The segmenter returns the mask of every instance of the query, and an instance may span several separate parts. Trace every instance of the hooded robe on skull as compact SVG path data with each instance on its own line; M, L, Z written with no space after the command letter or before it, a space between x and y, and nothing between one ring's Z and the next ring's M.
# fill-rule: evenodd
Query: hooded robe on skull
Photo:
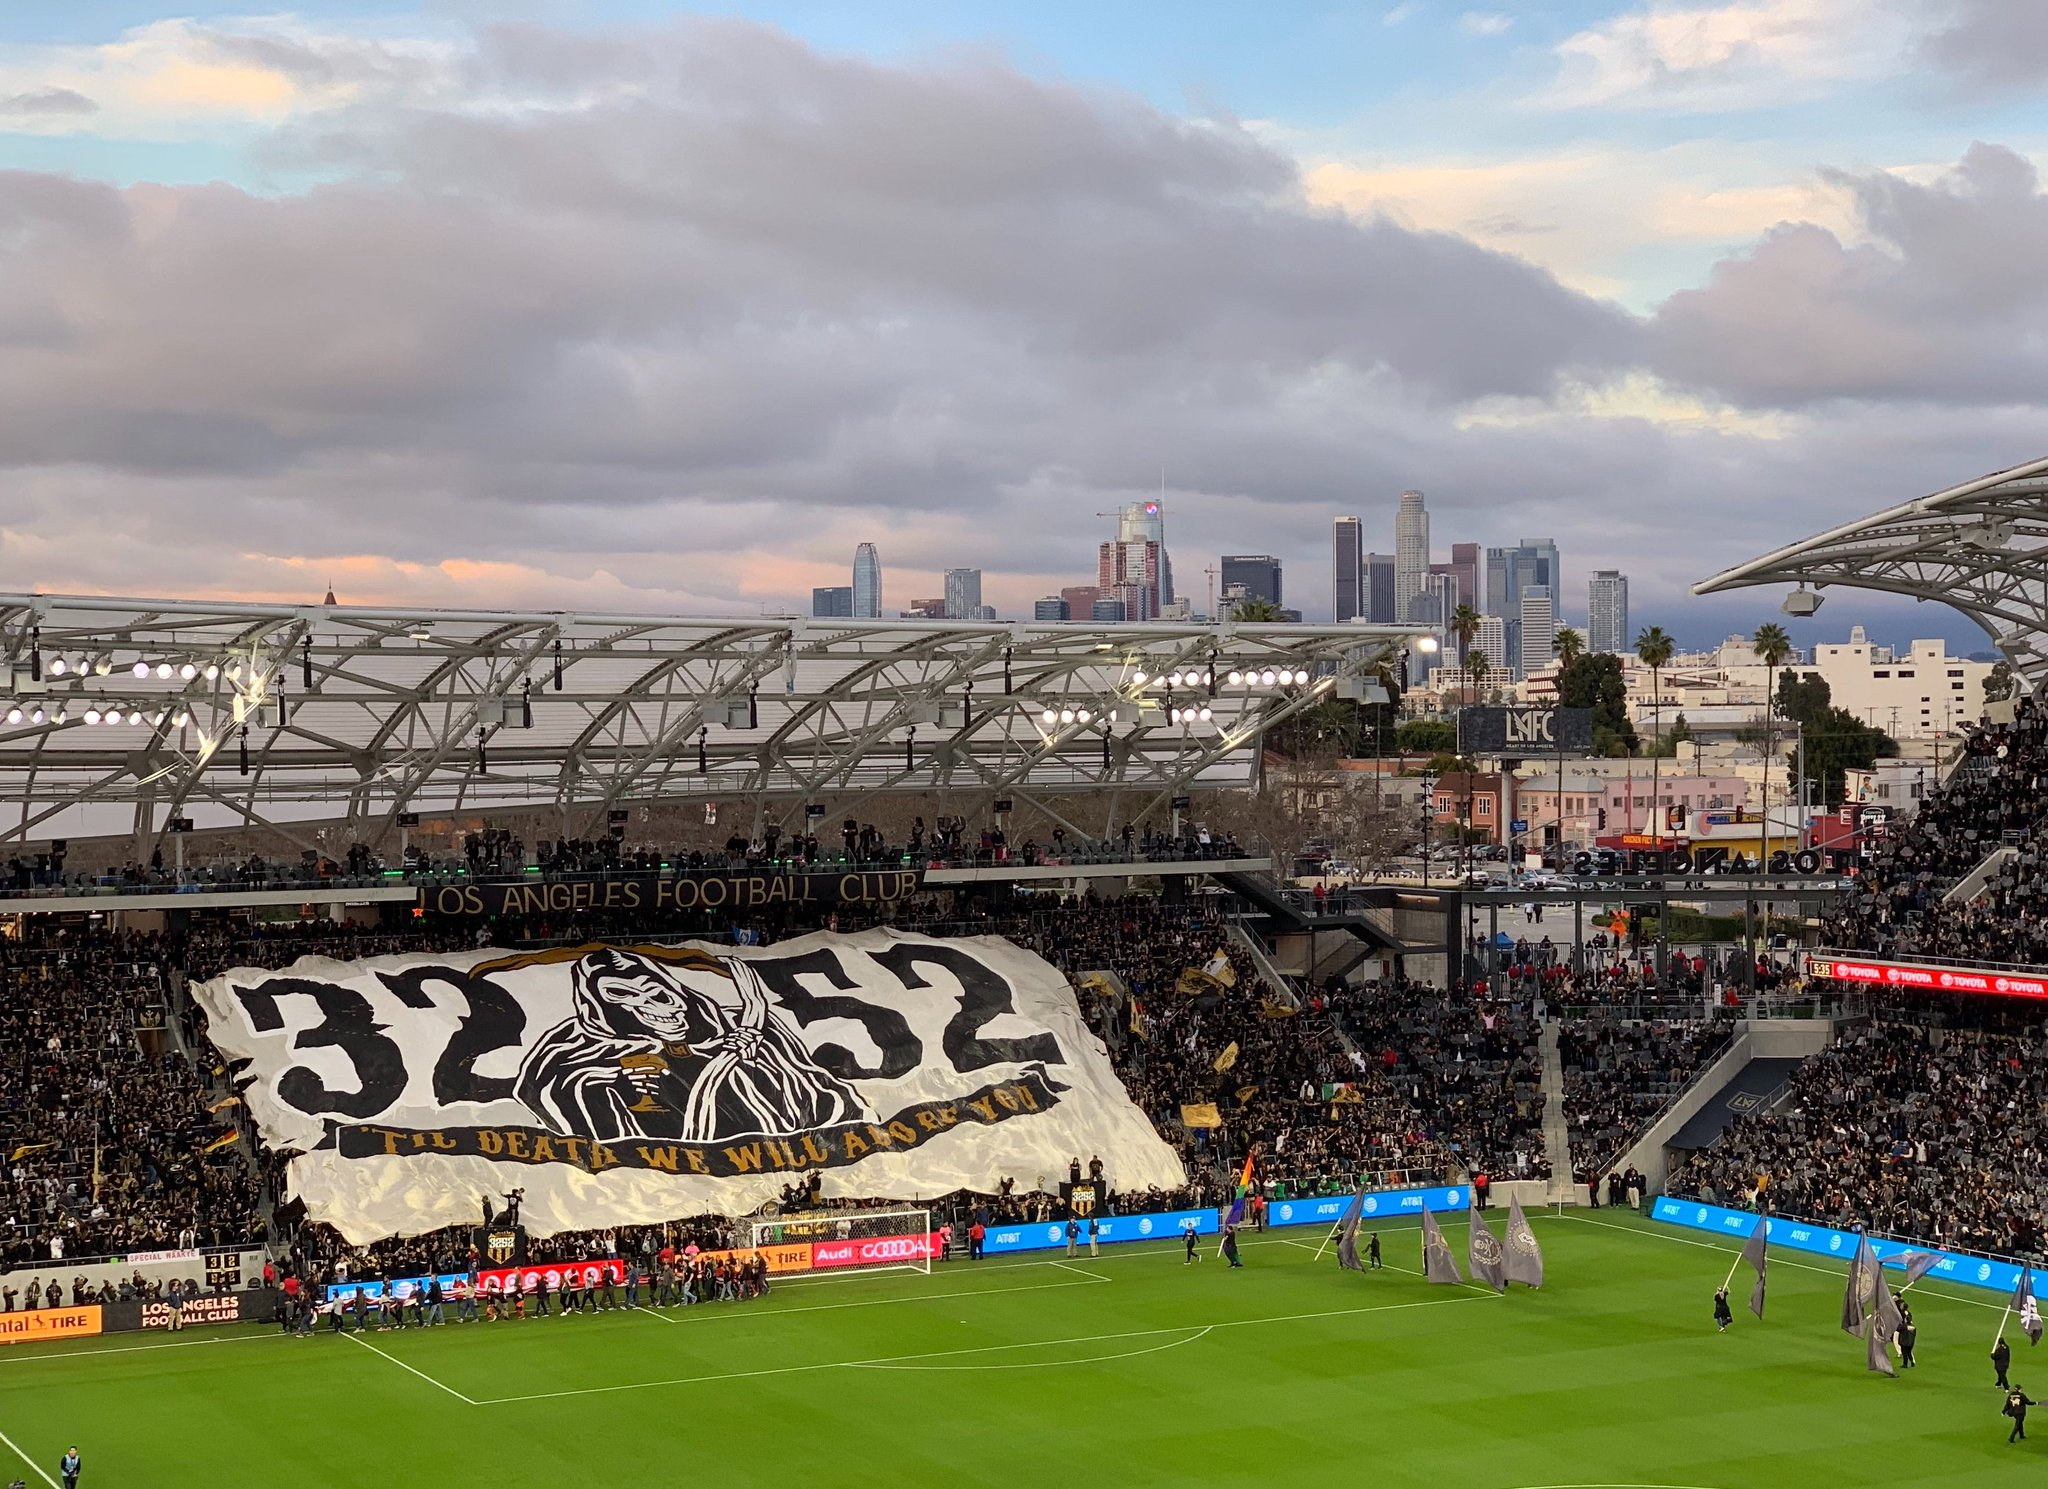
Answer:
M666 958L612 948L597 948L580 957L573 968L573 1016L544 1035L523 1061L515 1086L517 1097L553 1131L608 1142L638 1138L710 1143L748 1135L787 1136L875 1116L851 1085L823 1068L770 1003L760 979L745 962L692 953Z

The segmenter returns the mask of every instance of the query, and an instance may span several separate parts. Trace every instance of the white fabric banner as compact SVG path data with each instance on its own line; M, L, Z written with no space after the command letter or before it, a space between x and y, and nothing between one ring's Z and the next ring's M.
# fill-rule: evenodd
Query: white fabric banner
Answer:
M193 988L221 1052L248 1061L244 1099L267 1142L291 1150L290 1190L353 1243L482 1220L482 1201L523 1188L522 1221L534 1235L708 1213L749 1214L802 1174L819 1171L825 1197L932 1198L962 1187L991 1191L1003 1175L1027 1187L1098 1155L1116 1189L1178 1188L1183 1165L1125 1093L1064 978L1042 959L998 938L943 940L879 930L848 936L820 933L769 948L652 947L409 955L346 963L308 958L281 972L238 968Z

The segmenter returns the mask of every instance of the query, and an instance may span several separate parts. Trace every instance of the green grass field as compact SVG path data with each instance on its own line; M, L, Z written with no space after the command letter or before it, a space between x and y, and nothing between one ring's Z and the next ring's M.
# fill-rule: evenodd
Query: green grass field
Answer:
M1774 1259L1769 1318L1715 1334L1710 1297L1734 1255L1713 1242L1606 1213L1534 1218L1549 1268L1546 1290L1508 1294L1425 1285L1413 1228L1383 1229L1390 1270L1361 1277L1312 1260L1315 1232L1251 1236L1238 1273L1213 1257L1184 1268L1177 1245L1119 1247L1095 1259L1036 1256L831 1281L789 1281L758 1303L304 1340L248 1329L0 1350L0 1448L32 1459L0 1474L51 1483L66 1444L82 1444L85 1489L338 1486L781 1485L1341 1483L1493 1489L1601 1485L1734 1489L2007 1485L2048 1481L2048 1408L2037 1414L2038 1440L2009 1448L1986 1355L2000 1318L1996 1299L1925 1283L1913 1289L1922 1365L1894 1381L1865 1373L1861 1345L1837 1330L1842 1270L1783 1253ZM2048 1358L2020 1340L2013 1377L2048 1398ZM1465 1223L1445 1226L1462 1259Z

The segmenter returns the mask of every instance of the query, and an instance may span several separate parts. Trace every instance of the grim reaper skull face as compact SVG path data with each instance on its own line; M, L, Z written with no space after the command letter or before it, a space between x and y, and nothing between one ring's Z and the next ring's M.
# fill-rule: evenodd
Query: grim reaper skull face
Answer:
M581 970L585 1018L596 1018L610 1034L630 1038L652 1037L668 1044L696 1044L713 1037L722 1027L717 1000L695 989L676 970L657 961L611 950L587 958Z

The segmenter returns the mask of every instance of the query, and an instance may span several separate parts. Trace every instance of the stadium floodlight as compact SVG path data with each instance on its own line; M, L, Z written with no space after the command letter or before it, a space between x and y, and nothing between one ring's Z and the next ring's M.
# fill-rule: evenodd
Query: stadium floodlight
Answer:
M1277 674L1274 670L1269 668L1262 672L1259 679L1262 684L1269 687L1275 685L1277 681Z
M1079 722L1085 724L1091 721L1091 711L1085 708L1076 710L1076 716Z
M111 657L102 657L95 662L93 670L97 676L108 676L112 669Z
M1822 595L1801 587L1788 595L1781 607L1781 612L1789 617L1800 618L1808 618L1815 614L1824 601Z
M1075 722L1075 713L1073 709L1066 708L1059 711L1059 721L1064 724L1069 724Z
M1234 686L1240 685L1244 679L1244 675L1240 670L1233 668L1227 674L1226 680L1229 685Z
M64 676L69 669L69 664L66 658L59 656L52 658L50 664L50 671L52 676Z
M169 661L158 662L155 670L156 676L160 679L168 679L172 676L173 668Z
M86 724L95 725L100 722L101 714L97 708L90 707L85 710L83 717Z
M44 710L39 706L32 710L30 717L32 723L39 725L45 722L46 715Z
M178 668L180 678L185 681L192 681L197 675L197 667L188 660Z
M1138 668L1133 671L1132 678L1134 685L1143 686L1148 680L1148 675L1143 668Z
M1057 712L1050 707L1041 710L1040 719L1043 724L1050 726L1057 722Z
M132 672L134 677L138 679L147 678L150 674L149 664L143 660L138 660L133 665Z
M219 665L210 663L203 670L203 677L209 682L217 680L220 674Z
M18 724L24 719L24 711L18 706L14 706L7 711L6 722L10 724Z

